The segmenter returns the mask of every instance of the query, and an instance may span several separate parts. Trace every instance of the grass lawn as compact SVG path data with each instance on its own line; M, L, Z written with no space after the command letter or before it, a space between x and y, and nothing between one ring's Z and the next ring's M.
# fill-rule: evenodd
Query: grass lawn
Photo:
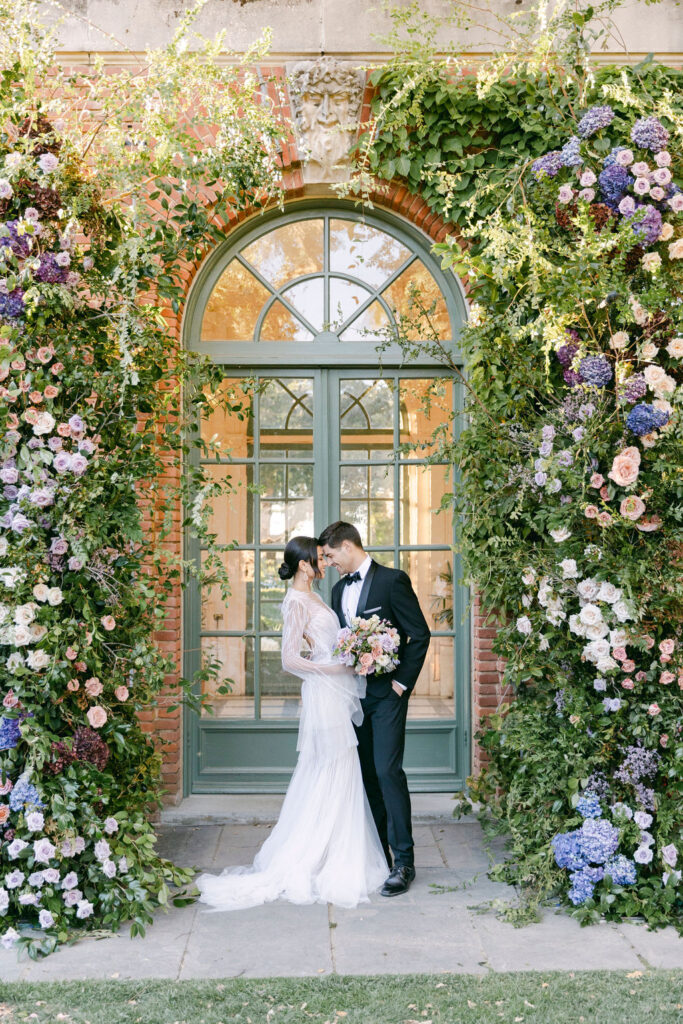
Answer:
M40 1024L225 1024L308 1024L490 1024L663 1024L683 1023L683 971L643 971L626 972L518 973L513 974L346 977L171 982L165 981L96 981L49 983L0 983L0 1024L30 1021Z

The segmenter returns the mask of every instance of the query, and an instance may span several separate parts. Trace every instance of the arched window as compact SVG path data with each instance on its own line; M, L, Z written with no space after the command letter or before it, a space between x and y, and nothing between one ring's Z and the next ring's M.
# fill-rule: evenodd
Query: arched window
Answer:
M458 785L466 776L469 672L465 593L460 586L452 516L436 511L452 487L447 466L429 462L433 429L455 430L460 384L427 359L404 363L401 347L391 342L395 326L414 316L416 299L428 312L429 328L446 347L453 348L466 310L458 282L441 271L424 237L412 227L382 213L360 216L351 204L301 204L240 227L209 257L192 291L185 320L185 342L225 366L224 384L248 413L238 419L216 406L201 425L207 437L219 436L226 458L213 459L206 470L217 480L231 479L233 491L214 503L211 522L222 544L233 592L227 608L215 593L190 593L184 610L188 671L196 669L207 656L219 663L230 694L209 693L215 714L188 721L189 790L196 792L283 788L293 763L300 682L281 671L279 607L286 589L276 574L287 538L297 534L318 535L326 524L340 517L357 525L373 558L409 572L434 635L427 662L410 704L407 766L425 787ZM331 573L322 590L325 597L333 581Z

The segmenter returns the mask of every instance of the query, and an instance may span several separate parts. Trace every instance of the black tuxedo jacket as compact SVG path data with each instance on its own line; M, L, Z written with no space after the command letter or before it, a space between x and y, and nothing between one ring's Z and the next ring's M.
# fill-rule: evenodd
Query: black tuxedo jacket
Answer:
M392 680L396 679L406 687L407 695L412 692L424 662L430 641L431 635L409 577L405 572L383 566L373 560L364 580L359 599L356 615L369 618L373 613L390 622L399 631L400 645L398 653L399 667L392 673L367 676L367 692L380 697L391 688ZM342 626L347 625L342 608L342 593L346 585L343 577L333 587L331 599L333 608Z

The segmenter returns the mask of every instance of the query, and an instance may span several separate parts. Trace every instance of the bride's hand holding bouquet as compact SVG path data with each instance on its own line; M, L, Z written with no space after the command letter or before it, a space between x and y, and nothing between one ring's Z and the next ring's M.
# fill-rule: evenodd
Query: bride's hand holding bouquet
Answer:
M380 619L376 614L368 618L357 616L351 619L351 625L340 630L333 653L343 665L350 667L357 675L364 676L391 673L400 663L396 655L400 645L400 638L397 629L385 620Z

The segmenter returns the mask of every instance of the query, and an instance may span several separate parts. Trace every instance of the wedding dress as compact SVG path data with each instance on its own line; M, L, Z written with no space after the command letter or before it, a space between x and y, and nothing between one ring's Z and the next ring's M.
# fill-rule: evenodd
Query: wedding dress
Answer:
M360 699L364 694L364 683L350 669L332 661L332 653L339 627L336 615L317 594L289 589L283 603L282 668L302 678L302 704L297 747L299 757L276 825L249 867L227 868L218 876L203 874L197 881L201 901L216 910L230 910L255 906L280 898L296 903L328 902L343 907L355 907L386 879L388 868L363 786L353 723L360 724L363 716ZM300 654L305 644L310 652L306 658Z

